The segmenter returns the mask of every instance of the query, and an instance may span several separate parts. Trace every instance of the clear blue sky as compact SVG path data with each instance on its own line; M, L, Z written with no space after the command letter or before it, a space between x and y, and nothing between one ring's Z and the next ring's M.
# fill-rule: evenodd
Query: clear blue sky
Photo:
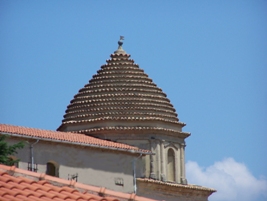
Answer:
M247 1L107 1L12 1L0 0L0 72L1 84L0 123L54 130L60 125L67 106L73 97L92 77L113 51L117 50L117 42L120 35L125 36L124 48L140 66L168 96L177 111L180 121L188 123L184 130L193 134L187 139L186 156L187 162L196 162L204 173L217 162L227 163L232 158L237 165L243 165L252 177L266 185L267 175L267 86L267 0ZM267 196L260 192L253 194L256 200L265 200ZM213 196L210 200L220 200L219 196ZM230 200L238 199L233 196Z

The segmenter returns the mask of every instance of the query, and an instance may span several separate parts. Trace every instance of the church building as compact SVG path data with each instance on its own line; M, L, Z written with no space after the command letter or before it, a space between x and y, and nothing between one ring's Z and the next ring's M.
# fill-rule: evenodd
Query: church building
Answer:
M13 143L20 141L25 141L25 147L12 157L20 159L17 167L65 179L74 180L83 183L125 193L133 193L139 196L157 200L164 200L207 201L209 196L217 190L196 185L189 184L186 178L185 163L185 140L191 134L182 130L186 123L180 122L174 108L167 96L130 57L122 47L123 43L123 37L121 37L118 48L85 86L81 88L68 105L61 124L56 131L51 131L10 125L0 124L0 135L9 135L8 142Z

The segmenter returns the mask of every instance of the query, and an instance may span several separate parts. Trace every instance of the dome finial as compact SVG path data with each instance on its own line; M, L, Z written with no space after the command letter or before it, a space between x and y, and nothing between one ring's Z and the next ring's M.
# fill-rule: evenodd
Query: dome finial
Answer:
M120 36L120 40L118 41L119 47L123 45L124 36Z
M118 49L113 53L120 54L126 54L126 53L123 49L122 47L124 38L124 36L120 36L120 40L118 42L118 46L119 44Z

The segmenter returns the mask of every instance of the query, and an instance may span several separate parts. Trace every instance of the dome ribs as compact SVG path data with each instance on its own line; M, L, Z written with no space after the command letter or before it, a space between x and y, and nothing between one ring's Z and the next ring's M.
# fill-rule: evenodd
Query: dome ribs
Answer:
M67 121L63 120L62 123L63 124L68 123L72 124L81 123L92 123L110 120L113 121L158 121L171 123L176 124L181 124L181 122L165 119L167 118L153 117L133 117L135 116L127 117L121 117L105 116L107 117L103 117L91 119L77 120Z
M82 110L87 110L87 112L96 111L102 111L107 110L105 111L112 110L135 110L137 109L142 110L157 111L165 113L174 113L175 116L177 116L176 112L175 114L175 109L169 106L164 106L157 104L123 104L117 103L119 104L109 103L104 103L102 104L96 104L80 105L76 105L68 106L68 110L67 108L66 112L67 113L74 111L84 109Z
M128 58L130 57L130 54L125 53L127 54L121 54L115 53L117 54L111 54L110 57L113 58L118 58L119 56L119 58L123 57Z
M88 117L92 119L96 118L100 118L103 116L121 117L121 118L129 116L129 115L137 117L144 115L146 115L146 117L153 117L166 118L171 121L178 121L178 118L170 115L161 114L157 113L149 112L135 112L137 111L129 112L130 111L124 112L126 111L120 112L116 111L112 112L109 110L109 112L90 113L83 114L83 113L73 115L69 114L69 115L65 117L64 122L68 121L77 120L81 120Z
M97 98L89 100L79 100L73 99L68 107L74 105L76 102L89 104L93 103L97 103L116 104L129 104L127 103L141 104L145 103L149 104L153 103L167 107L170 107L174 109L172 104L171 104L167 98L166 98L162 100L155 99L148 97L144 97L141 99L138 97L126 97L112 96L114 97L109 97Z
M94 99L99 99L115 97L127 97L138 98L143 99L141 98L153 99L164 100L162 101L170 102L163 94L157 95L148 94L135 92L129 92L125 93L121 92L122 93L118 92L119 93L109 93L97 94L93 94L88 96L84 96L80 97L81 96L75 96L71 103L77 102L84 103L82 102L83 100L81 99L87 99L85 100Z
M109 99L96 99L92 101L88 100L82 101L77 101L72 103L67 107L66 114L73 111L78 110L82 110L86 109L92 111L97 111L101 109L99 108L105 108L109 109L114 108L118 108L119 110L123 109L136 109L140 108L146 110L158 111L170 113L174 113L177 116L173 107L171 103L162 101L154 100L149 100L145 99L139 100L138 99L134 100L122 98L113 98Z
M107 71L113 70L124 71L130 70L135 71L144 72L144 70L139 68L140 67L136 64L129 66L110 66L106 64L102 65L100 70L99 70L96 72Z
M100 89L90 89L82 91L81 91L73 97L79 99L89 98L88 97L88 96L100 94L99 93L113 94L116 93L125 93L123 92L131 93L135 93L144 94L148 93L152 95L160 95L164 97L166 97L166 94L164 93L159 89L148 89L142 88L144 89L138 88L140 89L136 88L104 88Z
M94 89L99 89L116 88L130 88L134 87L136 89L149 89L161 91L163 93L161 89L153 85L142 84L136 83L130 83L132 84L127 83L107 84L108 83L104 84L88 85L83 86L85 87L79 90L79 92L81 92Z
M130 113L134 114L134 113L142 115L149 114L155 114L159 115L160 114L163 116L173 117L176 118L177 116L177 114L176 113L170 114L168 113L173 112L173 111L160 108L151 107L133 106L122 106L124 105L120 106L112 107L107 106L97 107L99 108L91 107L80 107L80 106L68 109L67 112L68 113L64 115L64 117L68 117L69 115L78 114L86 114L99 115L100 113L103 114L108 112L112 112L114 114ZM127 109L127 112L123 111ZM143 111L145 108L145 112Z
M72 132L84 132L90 134L96 134L99 132L106 131L110 132L112 130L115 132L120 131L124 132L127 131L144 129L145 131L152 130L156 132L165 132L181 134L180 130L185 124L179 121L178 116L173 106L167 96L139 66L129 57L131 56L123 51L117 51L113 54L111 54L110 59L106 60L106 64L102 65L95 75L93 75L91 80L81 88L67 107L62 124L61 128L70 127L78 125L83 125L84 130L75 130ZM114 127L104 127L108 121ZM163 128L169 126L175 130ZM130 126L126 126L128 121ZM94 128L99 125L99 128ZM116 126L118 125L125 125L123 126ZM144 125L140 127L137 125Z
M134 63L127 62L127 61L121 62L117 62L113 61L115 62L110 61L112 62L107 63L101 66L104 67L125 67L129 66L139 68L139 65Z
M157 85L153 83L152 80L139 80L127 79L125 80L90 80L88 84L85 85L85 87L98 84L113 83L111 84L127 83L131 84L132 83L139 83L148 84L152 86L152 85L155 86Z
M101 72L95 75L93 75L93 79L95 78L99 79L103 77L103 78L111 76L113 79L116 78L121 79L119 78L130 76L134 76L136 78L148 78L148 75L144 74L146 73L131 71L107 71L109 72L104 71L102 72Z
M118 71L120 70L114 71L102 71L100 70L97 74L93 76L93 78L97 76L101 77L102 76L106 76L113 75L117 76L118 75L138 75L148 77L148 75L142 72L138 71L124 71L122 70Z
M171 118L177 118L177 117L176 113L175 115L171 114L171 115L167 112L164 113L164 111L159 109L153 109L149 110L149 108L141 107L108 107L106 108L101 108L98 110L90 109L78 110L72 111L74 112L69 111L69 113L64 115L65 118L84 115L92 117L99 116L106 114L123 115L130 115L128 114L139 115L144 114L149 115L153 115ZM141 111L145 109L148 111L144 112L143 112ZM127 109L127 111L124 110Z
M100 100L102 99L98 99L97 98L98 102L91 102L87 100L82 100L80 101L76 100L67 106L67 108L66 112L68 112L71 110L75 110L81 108L93 108L97 109L103 107L135 107L144 107L145 109L158 110L170 112L175 112L175 110L172 105L171 103L165 102L157 102L154 100L147 100L127 101L109 101L111 102Z
M102 76L98 75L94 75L92 80L90 80L90 83L93 83L94 81L105 80L110 80L119 81L117 80L121 81L123 80L123 81L131 79L132 80L139 80L141 79L152 82L152 79L148 78L147 75L140 75L131 74L127 75L104 75L106 76L100 75Z

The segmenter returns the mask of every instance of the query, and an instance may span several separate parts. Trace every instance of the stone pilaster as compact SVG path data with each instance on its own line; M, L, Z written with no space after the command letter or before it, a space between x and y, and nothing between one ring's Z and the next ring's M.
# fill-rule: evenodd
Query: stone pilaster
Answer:
M160 180L165 182L166 180L166 164L167 166L166 161L166 154L164 146L164 140L163 140L159 143L161 143L161 150L160 148L161 152L161 176Z
M180 148L179 146L177 150L176 148L175 159L175 181L176 183L180 183Z
M183 184L187 184L186 176L185 171L185 146L186 146L185 144L181 144L181 150L180 148L181 152L181 155L180 153L181 159L181 167L180 165L181 169L181 183Z
M152 179L156 179L155 167L155 163L156 155L155 157L156 152L155 147L155 141L156 140L152 139L151 138L150 143L151 152L155 154L154 155L150 155L150 178Z
M156 140L152 139L150 141L150 148L152 153L154 153L154 155L150 155L150 178L152 179L156 179L155 166L156 152L155 145L155 141Z
M160 179L161 177L161 173L162 171L161 168L162 170L161 165L161 154L162 156L161 151L161 149L160 140L156 140L156 158L157 174L157 179Z

